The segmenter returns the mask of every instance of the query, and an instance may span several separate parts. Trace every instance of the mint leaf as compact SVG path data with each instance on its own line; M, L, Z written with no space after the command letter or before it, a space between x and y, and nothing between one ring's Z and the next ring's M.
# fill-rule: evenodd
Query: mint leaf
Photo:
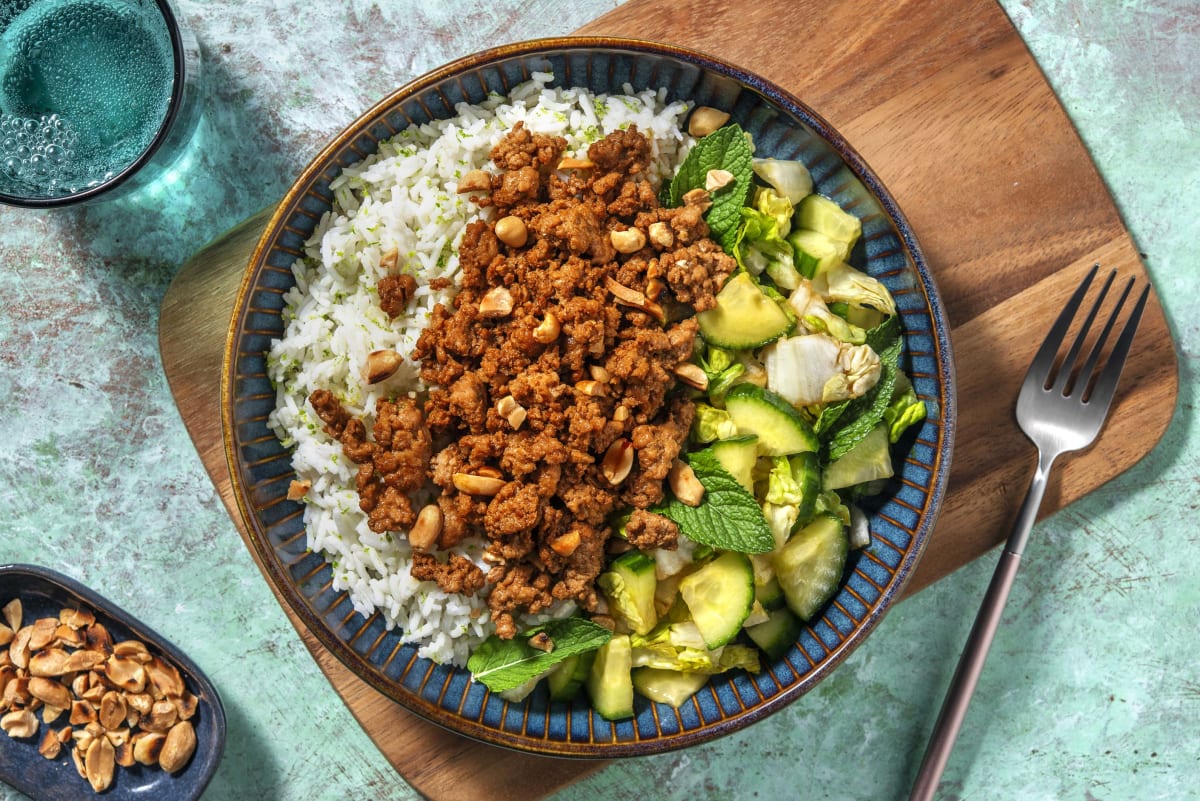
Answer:
M673 498L652 510L674 521L686 536L695 542L715 548L746 553L763 553L771 551L776 544L759 505L748 491L722 467L710 448L687 454L686 459L706 491L702 502L696 507L688 506Z
M866 343L877 353L881 355L890 348L895 347L902 333L899 315L892 315L866 333Z
M507 641L493 635L477 647L468 660L467 666L475 679L481 682L494 692L500 692L517 687L542 673L570 656L599 648L611 638L611 631L578 616L548 621ZM553 649L547 653L528 644L529 637L544 631L554 643Z
M822 408L814 425L814 430L818 437L823 437L833 426L851 404L851 400L844 400L828 404L828 405Z
M891 403L899 371L897 366L902 347L902 340L898 339L879 353L881 361L881 377L874 387L864 395L852 402L850 406L841 413L841 417L848 417L849 421L828 439L828 460L833 461L845 454L861 441L883 418Z
M729 171L735 180L712 194L712 206L705 215L711 237L720 243L727 253L731 251L736 240L741 218L741 212L752 184L752 148L740 126L734 123L722 127L697 142L680 166L669 186L663 193L664 206L675 207L681 205L683 195L692 190L704 187L708 170L721 169Z

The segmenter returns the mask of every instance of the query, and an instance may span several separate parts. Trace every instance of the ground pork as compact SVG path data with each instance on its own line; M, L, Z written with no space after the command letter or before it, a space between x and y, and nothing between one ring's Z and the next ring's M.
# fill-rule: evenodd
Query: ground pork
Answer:
M612 512L634 506L633 536L653 547L673 547L679 531L669 520L643 511L664 498L663 482L685 442L694 411L686 389L675 377L674 368L691 358L698 330L690 309L707 308L736 263L706 237L707 225L693 208L662 209L647 175L651 144L634 125L591 144L585 161L562 165L565 141L533 133L518 124L490 153L499 172L491 177L491 190L473 199L521 222L528 232L522 247L501 244L489 223L473 222L464 232L460 248L461 284L452 304L437 306L412 355L431 388L423 409L427 428L440 446L429 460L428 478L438 488L443 521L440 548L473 534L485 537L490 568L483 585L498 636L513 637L521 616L543 612L558 601L572 601L587 611L597 609L595 581L604 566ZM632 253L619 253L610 234L636 228L645 238L650 224L662 222L674 233L670 247L649 243ZM614 483L604 474L605 453L620 439L632 444L637 456L628 474ZM512 302L509 313L480 312L490 289L503 286ZM413 576L446 576L450 563L423 557ZM354 427L332 411L326 425L343 432Z

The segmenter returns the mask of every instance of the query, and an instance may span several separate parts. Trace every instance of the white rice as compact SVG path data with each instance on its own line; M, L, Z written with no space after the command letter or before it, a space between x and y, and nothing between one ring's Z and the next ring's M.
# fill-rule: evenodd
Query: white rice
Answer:
M364 161L348 169L332 183L336 201L306 245L306 257L293 264L297 286L285 295L284 337L271 343L267 370L277 389L277 407L268 422L283 444L294 449L292 463L299 479L311 481L304 515L309 549L322 554L333 567L333 588L347 591L357 611L367 616L379 611L389 628L400 626L405 641L419 644L419 654L441 663L464 665L472 649L492 632L485 599L444 593L431 581L415 581L410 575L411 552L403 531L379 535L369 529L353 484L356 467L342 453L341 444L327 436L306 398L319 387L331 391L353 415L366 416L369 431L376 401L406 393L417 398L424 389L410 355L437 302L449 302L455 289L432 291L428 284L437 277L457 282L459 242L466 223L491 216L455 192L459 178L472 168L496 171L488 152L520 120L535 133L564 136L570 155L583 156L589 143L633 123L652 140L652 179L670 176L692 142L680 128L689 105L665 102L665 91L605 95L548 87L551 74L536 74L506 97L494 95L481 105L459 104L455 118L406 129ZM380 257L394 247L399 252L399 268L418 279L410 316L391 320L380 308L376 284L387 271L380 269ZM400 371L382 383L367 387L360 377L368 352L391 348L406 357ZM453 549L480 564L484 543L473 540Z

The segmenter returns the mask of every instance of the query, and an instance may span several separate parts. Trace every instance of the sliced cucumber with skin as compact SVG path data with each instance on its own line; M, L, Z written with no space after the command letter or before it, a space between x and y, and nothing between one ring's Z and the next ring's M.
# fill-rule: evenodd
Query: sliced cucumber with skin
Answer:
M797 522L802 524L808 522L814 514L816 499L823 489L821 471L817 454L813 451L789 456L789 462L793 475L797 480L801 488L801 500L798 506L798 513Z
M805 229L797 229L788 235L787 240L792 246L794 253L794 262L798 271L807 278L811 278L826 271L836 264L848 260L851 248L849 243L836 240L817 231Z
M716 296L716 307L696 314L701 336L706 342L724 348L737 350L759 348L788 333L794 327L794 322L780 305L764 294L747 273L741 272L729 280Z
M633 686L638 693L652 701L666 704L676 709L680 707L707 683L709 676L705 674L671 670L659 668L641 667L634 670L632 674Z
M629 551L613 561L606 572L600 575L596 582L609 604L612 615L637 634L646 634L657 622L657 614L654 603L656 586L655 562L641 551Z
M809 620L836 592L840 584L848 553L848 536L842 521L833 515L820 514L810 523L795 533L774 556L775 569L789 609L803 620Z
M711 447L713 455L721 466L750 493L754 492L753 472L758 455L758 438L753 435L744 435L738 437L716 441Z
M778 608L769 613L767 621L754 626L747 627L745 630L750 639L772 659L777 659L783 656L799 638L804 624L787 608Z
M816 452L820 443L812 427L789 402L776 393L753 384L743 383L733 387L726 395L726 407L740 433L756 435L759 441L759 453L774 456L785 456L803 452Z
M862 227L860 219L842 209L836 202L817 194L812 194L802 200L796 210L796 221L798 228L812 230L838 241L848 243L852 246L861 235Z
M588 677L592 663L595 657L595 651L589 651L571 655L554 667L547 677L547 686L551 699L557 701L568 701L574 699L582 688Z
M586 684L589 696L597 713L607 720L618 720L633 716L632 651L629 635L616 634L595 652L595 658L590 668Z
M770 580L763 584L756 585L756 599L766 610L771 611L784 607L786 604L782 589L777 576L772 576Z
M723 553L681 581L679 591L708 648L713 649L725 645L737 635L751 610L755 596L753 567L745 554L730 551Z

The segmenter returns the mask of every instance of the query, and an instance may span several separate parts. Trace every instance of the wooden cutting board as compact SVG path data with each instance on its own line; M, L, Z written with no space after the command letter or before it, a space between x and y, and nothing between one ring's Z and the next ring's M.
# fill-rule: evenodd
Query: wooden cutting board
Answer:
M1004 13L992 0L715 2L711 0L632 0L579 31L657 40L715 53L790 90L838 128L879 174L907 215L927 256L948 311L957 364L959 416L948 496L919 569L906 590L912 593L968 562L1003 540L1032 471L1033 449L1019 432L1011 410L1027 364L1058 306L1094 262L1143 278L1144 267L1088 154L1034 61ZM353 676L292 618L316 660L374 742L408 782L430 799L538 799L596 769L600 763L559 760L513 753L466 740L418 719ZM165 370L180 411L205 465L240 529L223 452L218 398L221 360L230 315L239 280L268 215L264 211L211 244L185 265L171 286L161 308L160 343ZM1061 463L1043 506L1043 514L1058 510L1130 467L1157 443L1173 414L1178 386L1174 347L1159 303L1153 296L1107 428L1093 449Z

